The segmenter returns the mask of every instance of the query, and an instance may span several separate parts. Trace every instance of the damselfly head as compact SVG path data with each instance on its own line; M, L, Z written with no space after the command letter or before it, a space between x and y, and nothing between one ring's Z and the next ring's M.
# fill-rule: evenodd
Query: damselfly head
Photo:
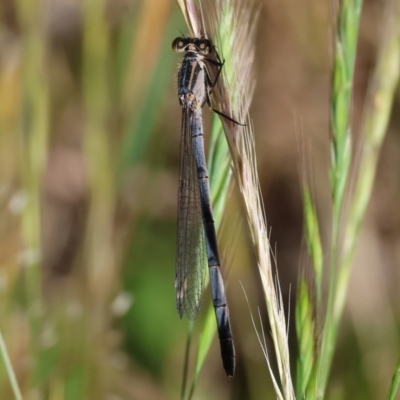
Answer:
M198 53L202 55L206 55L213 51L213 46L210 40L203 38L192 38L178 37L173 41L172 45L172 49L177 52L188 52L190 51Z

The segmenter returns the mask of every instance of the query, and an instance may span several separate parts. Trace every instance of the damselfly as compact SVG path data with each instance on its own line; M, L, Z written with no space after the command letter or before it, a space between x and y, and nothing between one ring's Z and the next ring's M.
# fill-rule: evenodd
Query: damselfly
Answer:
M235 369L235 353L223 280L221 273L213 215L211 203L207 168L204 150L202 115L202 108L206 102L211 107L210 93L217 80L223 65L210 40L203 38L187 38L179 37L172 42L172 47L176 52L185 52L178 74L178 94L182 112L180 175L179 181L178 206L177 259L175 282L176 299L177 307L180 317L185 313L192 321L196 316L201 306L202 293L204 288L207 265L209 270L212 299L216 317L222 358L225 371L228 376L233 376ZM213 83L206 64L211 63L218 67L218 73ZM218 61L206 57L214 52Z

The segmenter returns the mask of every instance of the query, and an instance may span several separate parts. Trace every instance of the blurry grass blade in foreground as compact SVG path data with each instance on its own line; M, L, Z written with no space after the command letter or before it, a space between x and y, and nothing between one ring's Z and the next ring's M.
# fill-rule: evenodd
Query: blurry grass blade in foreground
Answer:
M0 331L0 354L3 360L8 377L9 378L13 393L16 400L21 400L23 399L18 384L8 353L6 347L1 330Z
M397 363L396 369L393 375L387 398L387 400L394 400L396 395L398 391L398 388L400 384L400 357Z
M178 223L177 258L175 284L177 306L180 317L185 313L191 320L195 318L199 310L205 282L205 271L207 263L209 268L211 292L217 323L221 349L221 354L225 371L228 376L233 376L235 369L235 353L223 280L220 268L220 258L218 252L216 236L204 149L202 118L202 107L206 102L211 107L210 91L218 78L219 72L213 83L208 72L206 62L211 62L207 57L215 50L209 39L187 38L180 37L174 40L172 47L176 51L185 53L178 75L178 95L182 110L181 153L180 175L178 199ZM212 61L217 67L222 68L222 64L217 61Z

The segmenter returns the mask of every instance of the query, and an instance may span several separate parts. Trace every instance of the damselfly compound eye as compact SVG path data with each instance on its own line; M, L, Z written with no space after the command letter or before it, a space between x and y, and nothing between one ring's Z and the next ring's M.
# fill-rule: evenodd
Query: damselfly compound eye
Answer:
M188 43L188 38L178 37L172 42L172 49L177 52L181 52L184 51L185 48Z
M211 51L212 47L211 42L207 39L195 39L194 43L199 53L200 53L203 55L209 54Z

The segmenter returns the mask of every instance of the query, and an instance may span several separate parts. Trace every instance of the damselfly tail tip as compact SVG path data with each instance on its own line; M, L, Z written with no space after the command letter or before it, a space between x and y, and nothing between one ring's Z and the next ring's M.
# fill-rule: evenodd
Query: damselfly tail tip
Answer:
M226 375L229 378L233 378L235 373L235 363L233 359L233 363L230 363L230 365L226 365L224 362L224 367Z
M221 355L224 369L227 376L228 377L233 377L235 373L235 369L236 359L235 350L232 339L231 338L223 340L220 340L221 351Z
M227 371L229 370L225 370L226 374L227 377L229 378L233 378L235 373L235 368L232 368L234 369Z

